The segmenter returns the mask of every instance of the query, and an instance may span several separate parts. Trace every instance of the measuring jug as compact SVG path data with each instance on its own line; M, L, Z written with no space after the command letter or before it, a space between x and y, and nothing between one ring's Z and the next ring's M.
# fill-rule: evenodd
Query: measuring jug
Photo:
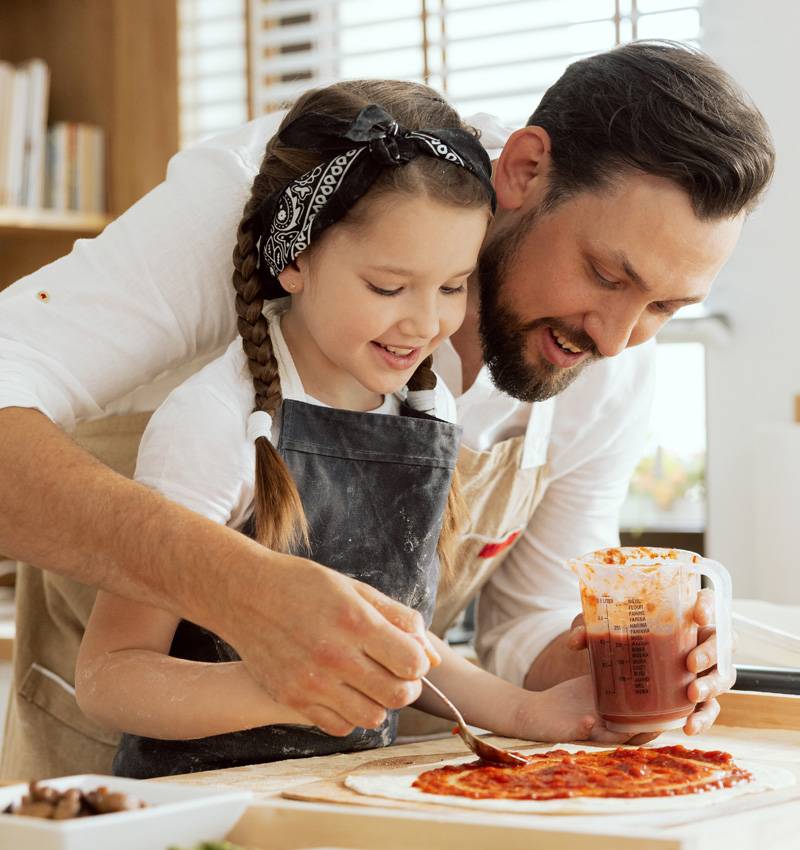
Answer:
M578 575L597 710L609 730L625 732L659 731L681 727L696 707L687 698L687 687L696 676L686 669L686 656L697 644L697 626L692 616L702 574L713 582L718 661L716 666L723 677L730 677L732 668L731 579L723 565L688 551L662 548L630 547L600 550L567 562L567 566Z

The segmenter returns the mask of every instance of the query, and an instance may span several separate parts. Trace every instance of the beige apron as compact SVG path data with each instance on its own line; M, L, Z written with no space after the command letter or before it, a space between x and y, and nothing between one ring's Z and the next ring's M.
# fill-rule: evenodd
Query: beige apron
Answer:
M545 492L547 479L546 462L555 400L535 404L526 433L497 443L486 451L475 451L465 446L461 447L458 465L463 492L470 516L470 529L459 542L454 559L458 571L457 578L448 590L439 593L431 631L442 636L503 561L531 519ZM452 727L452 720L444 720L410 708L400 713L399 736L415 736L438 733Z
M83 632L94 602L95 590L79 583L25 564L18 564L16 598L17 621L13 663L13 678L6 719L0 776L5 779L27 780L81 773L109 773L119 737L88 719L80 710L74 697L74 669ZM77 442L113 469L130 477L134 471L139 442L150 413L105 418L82 424L74 435Z
M17 636L15 641L13 684L9 702L0 770L0 778L25 780L83 773L109 773L119 737L82 715L74 696L74 669L82 635L94 601L94 589L22 563L18 569L17 602ZM545 490L545 466L553 402L537 403L526 434L505 440L482 452L461 446L458 466L472 525L457 547L458 580L438 599L432 629L441 636L499 566L530 519ZM133 475L139 441L150 414L109 417L80 425L74 439L110 467L129 477ZM407 708L400 714L400 735L424 734L448 728L453 724Z

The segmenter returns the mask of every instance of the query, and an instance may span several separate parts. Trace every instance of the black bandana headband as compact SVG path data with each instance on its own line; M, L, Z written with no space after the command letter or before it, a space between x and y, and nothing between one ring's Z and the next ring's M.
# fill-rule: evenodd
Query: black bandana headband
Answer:
M483 184L494 212L496 200L491 181L491 164L485 149L473 135L461 129L405 130L381 106L371 105L361 110L353 122L320 113L306 113L290 124L279 134L280 141L289 146L315 151L332 157L294 180L265 199L258 211L261 223L261 259L263 271L274 279L327 227L339 220L367 191L385 167L402 165L422 154L456 164L474 175ZM268 297L286 293L268 292Z

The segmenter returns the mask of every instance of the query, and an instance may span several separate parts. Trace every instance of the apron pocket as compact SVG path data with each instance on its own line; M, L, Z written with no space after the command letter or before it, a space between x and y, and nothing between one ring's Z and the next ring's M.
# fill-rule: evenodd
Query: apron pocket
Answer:
M81 735L95 742L116 748L120 737L116 734L95 723L82 713L76 701L73 686L56 674L35 662L30 667L19 688L20 696L54 719Z

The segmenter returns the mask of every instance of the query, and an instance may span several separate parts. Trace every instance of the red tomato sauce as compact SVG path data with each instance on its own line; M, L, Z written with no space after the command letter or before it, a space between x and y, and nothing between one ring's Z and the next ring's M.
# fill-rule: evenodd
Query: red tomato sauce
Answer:
M672 746L657 748L618 748L614 750L570 752L559 750L527 756L527 764L516 767L501 767L480 761L443 767L424 772L412 783L414 787L426 793L469 797L475 799L502 799L539 800L579 797L610 797L627 798L684 795L724 788L752 780L751 774L735 765L730 754L718 751L704 751Z

